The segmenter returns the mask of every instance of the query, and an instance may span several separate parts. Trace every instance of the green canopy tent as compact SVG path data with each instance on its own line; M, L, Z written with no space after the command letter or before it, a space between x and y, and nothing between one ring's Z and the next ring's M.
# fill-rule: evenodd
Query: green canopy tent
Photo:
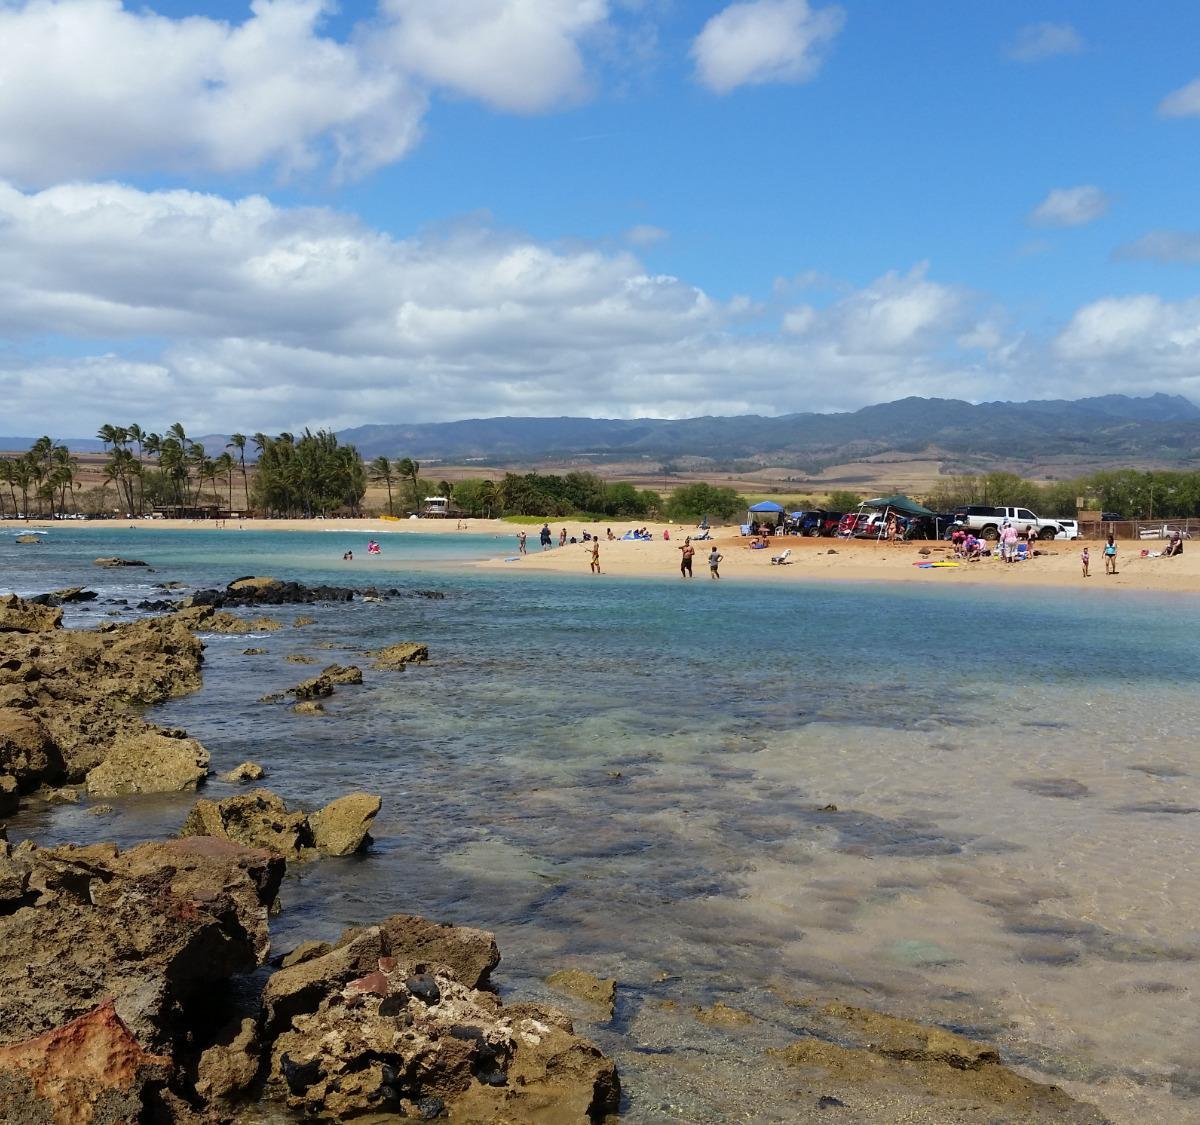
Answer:
M908 516L933 516L934 514L931 510L919 504L902 494L895 494L890 496L863 501L863 507L885 510L889 509Z

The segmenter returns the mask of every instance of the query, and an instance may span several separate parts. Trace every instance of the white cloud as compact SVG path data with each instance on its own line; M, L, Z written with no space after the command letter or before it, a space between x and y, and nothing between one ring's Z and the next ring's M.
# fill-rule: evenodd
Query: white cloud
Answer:
M1200 78L1198 78L1168 95L1159 105L1159 113L1164 116L1171 117L1200 116Z
M234 201L191 191L142 191L114 184L73 184L29 194L0 183L0 334L10 342L0 359L0 387L9 431L85 435L110 418L137 418L154 427L179 418L194 432L216 432L508 414L691 415L849 408L912 394L975 398L1014 398L1147 387L1185 391L1200 371L1200 303L1121 299L1084 308L1049 346L1005 332L1003 310L981 309L971 291L935 280L924 263L804 305L777 293L770 307L742 296L724 302L677 277L652 273L631 252L604 252L585 246L558 247L470 222L436 234L399 240L328 209L282 208L257 195Z
M1141 237L1116 249L1113 256L1117 261L1142 260L1164 263L1200 264L1200 231L1154 230Z
M745 84L797 83L811 80L820 69L827 49L842 28L845 18L843 10L835 5L815 9L805 0L745 0L730 5L707 22L694 42L691 51L699 81L714 92L724 94Z
M1020 62L1036 62L1063 55L1078 54L1084 50L1085 44L1077 30L1070 23L1039 22L1024 26L1018 32L1015 40L1008 50L1009 57Z
M1112 198L1098 187L1093 185L1082 185L1069 188L1059 188L1051 190L1044 200L1031 212L1029 219L1032 224L1041 226L1062 227L1082 226L1099 219L1110 209Z
M604 0L442 0L437 4L390 0L377 18L358 24L344 43L322 31L328 0L253 0L248 18L236 25L201 16L173 19L111 0L17 0L0 4L0 175L31 186L115 172L205 170L225 174L271 165L286 175L327 165L336 177L354 176L401 159L418 141L431 89L447 88L507 110L545 110L586 93L586 82L579 40L602 25L608 11Z
M639 224L631 228L624 233L624 239L629 245L637 247L648 247L659 243L669 238L669 232L660 227L646 224Z
M506 110L522 112L542 111L587 94L587 81L579 40L603 26L609 11L605 0L383 0L382 11L391 24L386 49L408 72Z

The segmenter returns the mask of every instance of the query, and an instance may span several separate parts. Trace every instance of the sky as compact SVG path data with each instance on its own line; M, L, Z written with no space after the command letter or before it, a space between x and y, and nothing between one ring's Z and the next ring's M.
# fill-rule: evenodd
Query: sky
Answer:
M90 437L103 422L230 433L515 415L632 417L845 410L915 394L981 401L1165 392L1200 400L1200 8L1191 0L1135 5L1125 0L870 0L404 0L335 4L314 0L0 1L0 433Z

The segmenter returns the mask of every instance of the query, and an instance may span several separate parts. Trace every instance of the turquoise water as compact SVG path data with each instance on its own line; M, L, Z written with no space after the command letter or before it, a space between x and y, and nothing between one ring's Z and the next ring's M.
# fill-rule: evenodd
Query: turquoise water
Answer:
M209 637L204 690L153 712L205 742L218 772L250 757L270 770L270 786L291 801L312 806L359 787L385 797L370 855L312 865L288 878L275 931L278 948L401 910L495 929L505 958L496 978L505 991L557 1000L541 982L552 970L574 964L621 982L614 1022L575 1007L580 1026L620 1060L631 1120L806 1120L765 1051L805 1030L801 996L836 996L985 1034L1031 1073L1101 1103L1115 1120L1197 1120L1200 1071L1186 1046L1200 1031L1191 981L1200 955L1200 830L1195 687L1200 666L1195 599L1054 592L626 580L471 571L463 562L504 553L508 542L461 536L382 536L384 558L365 560L365 535L54 530L40 548L0 540L0 587L25 593L86 582L106 596L69 624L130 612L110 600L158 596L156 581L216 586L242 574L444 591L447 597L271 611L290 627L260 639ZM432 663L339 690L323 720L255 702L311 673L284 660L289 653L367 665L363 651L404 639L428 642ZM13 828L45 840L137 840L178 830L188 798L124 801L109 818L77 808L30 810ZM690 1008L718 999L753 1013L750 1027L724 1032L694 1020ZM144 557L156 573L96 570L90 560L105 553ZM341 564L348 545L364 565ZM317 624L290 628L299 611ZM270 653L244 657L248 642Z

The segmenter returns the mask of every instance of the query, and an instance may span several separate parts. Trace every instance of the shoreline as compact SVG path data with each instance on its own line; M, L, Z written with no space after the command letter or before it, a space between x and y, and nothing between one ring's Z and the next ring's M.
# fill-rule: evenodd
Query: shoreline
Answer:
M1118 541L1118 573L1106 575L1099 540L1049 541L1037 557L1011 565L992 557L948 567L920 568L920 561L953 561L949 545L942 541L917 541L898 544L820 538L774 537L766 549L752 550L747 539L726 528L716 528L711 540L697 543L693 580L710 582L706 555L713 544L722 553L721 580L754 579L761 582L919 582L971 587L1108 588L1166 593L1200 594L1200 548L1170 559L1142 557L1140 551L1162 551L1163 541ZM449 520L328 519L302 520L244 519L214 528L212 521L186 520L0 521L0 529L31 533L72 529L134 534L161 530L229 533L266 532L315 532L361 536L429 534L508 538L512 552L450 564L468 570L589 574L590 547L578 542L542 552L537 541L539 526L496 519L468 520L464 528ZM678 577L681 542L694 528L661 522L644 524L654 537L648 541L600 538L601 577ZM584 529L604 535L608 527L571 520L551 522L551 529L581 539ZM1083 579L1079 555L1086 545L1091 554L1091 576ZM517 534L524 529L528 537L528 555L518 556ZM771 557L790 551L786 564L771 565ZM613 521L614 536L625 533L628 525Z

